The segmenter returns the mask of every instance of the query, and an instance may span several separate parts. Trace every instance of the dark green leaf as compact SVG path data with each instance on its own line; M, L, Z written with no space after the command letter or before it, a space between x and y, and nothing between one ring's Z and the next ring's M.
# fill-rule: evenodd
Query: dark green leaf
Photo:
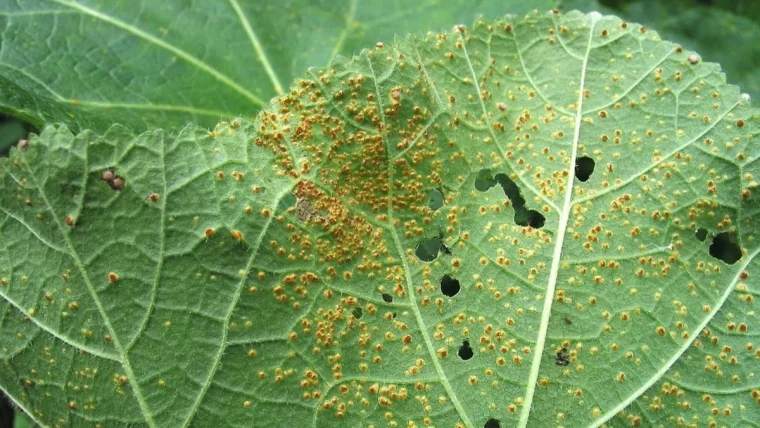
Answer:
M497 16L507 13L524 13L534 8L548 10L555 0L424 0L411 4L401 0L202 0L141 1L138 8L134 0L29 0L13 1L0 1L0 26L3 36L3 55L0 64L0 108L37 125L61 122L74 129L106 130L112 123L120 123L137 130L151 128L177 129L189 121L211 127L220 119L243 115L251 118L274 96L286 92L293 80L312 66L327 65L338 54L350 56L379 42L391 45L396 34L448 29L455 24L472 22L477 14Z

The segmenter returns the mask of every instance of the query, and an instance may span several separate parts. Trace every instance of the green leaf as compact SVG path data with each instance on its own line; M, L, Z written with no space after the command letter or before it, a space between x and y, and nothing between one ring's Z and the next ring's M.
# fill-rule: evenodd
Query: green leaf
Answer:
M757 149L758 113L718 69L639 26L598 15L548 13L486 21L445 33L407 38L309 72L253 121L221 122L211 133L191 125L176 134L153 130L136 136L119 126L102 135L50 126L2 163L0 251L0 387L42 425L163 426L405 426L474 427L711 424L743 427L760 417L756 369L760 354L752 342L760 325L756 309L760 216Z
M401 0L292 0L284 2L262 0L146 1L136 8L133 0L111 0L103 3L90 0L24 0L0 2L0 28L3 32L3 53L0 66L0 109L38 125L61 122L73 129L107 130L112 123L120 123L137 130L152 128L178 129L189 121L211 128L220 119L241 115L252 118L273 96L286 92L290 83L310 66L328 64L337 54L350 55L381 41L390 45L395 35L449 28L455 24L472 22L476 14L524 13L534 8L546 10L553 6L553 0L524 1L516 0L423 0L411 6Z

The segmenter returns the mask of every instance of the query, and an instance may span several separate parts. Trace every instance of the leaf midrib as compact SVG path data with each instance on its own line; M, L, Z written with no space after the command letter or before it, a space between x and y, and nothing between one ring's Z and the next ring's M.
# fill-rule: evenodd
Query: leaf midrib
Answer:
M568 182L566 186L564 200L558 224L555 244L549 278L544 296L544 303L528 381L525 400L521 411L519 425L522 428L526 427L531 414L532 401L534 397L545 344L552 307L561 260L565 235L567 234L567 227L573 202L572 200L575 175L571 172L568 176ZM596 12L589 15L591 22L586 51L582 64L580 80L571 157L569 163L569 168L572 168L576 161L580 136L580 129L582 121L586 74L592 43L595 25L602 16Z

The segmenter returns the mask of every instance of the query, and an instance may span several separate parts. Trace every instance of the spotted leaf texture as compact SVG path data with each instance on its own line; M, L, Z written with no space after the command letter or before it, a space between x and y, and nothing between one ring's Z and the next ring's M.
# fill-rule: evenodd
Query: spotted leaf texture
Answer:
M191 121L202 126L212 127L221 119L242 115L253 118L269 99L286 91L289 84L311 66L328 64L338 54L350 56L377 42L392 43L394 35L443 29L462 22L469 23L479 14L495 16L507 13L525 13L535 8L546 10L554 6L555 0L421 0L412 5L402 0L170 0L0 0L0 32L3 42L0 54L0 109L39 125L62 122L74 130L85 129L104 131L114 123L121 123L133 129L159 128L176 130Z
M759 420L757 335L758 209L757 112L718 69L637 25L596 14L534 14L460 26L451 32L407 38L310 71L253 121L222 122L211 132L190 126L176 134L154 131L136 136L117 126L103 136L51 126L3 162L2 183L0 387L41 424L48 426L366 426L507 427L664 425L745 426Z

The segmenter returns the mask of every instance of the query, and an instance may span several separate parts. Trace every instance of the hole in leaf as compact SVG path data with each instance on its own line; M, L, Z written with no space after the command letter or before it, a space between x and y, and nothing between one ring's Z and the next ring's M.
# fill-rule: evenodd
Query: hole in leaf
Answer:
M505 194L510 200L513 206L518 207L524 207L525 203L525 199L521 195L520 189L515 182L504 174L497 174L495 178L496 180L501 186Z
M419 243L415 251L415 255L423 262L430 262L434 260L438 257L439 252L442 248L442 244L445 249L444 253L451 253L445 245L444 246L440 236L424 240Z
M297 202L297 198L295 194L291 193L287 193L289 194L284 195L277 206L276 209L277 212L281 212L286 211L290 207L295 206Z
M493 418L491 418L487 420L483 427L484 428L501 428L501 425L499 421Z
M441 292L448 297L452 297L456 295L461 289L460 284L458 280L448 275L444 275L440 283Z
M480 191L485 191L491 188L497 183L501 186L505 194L510 201L511 205L515 212L514 218L514 222L519 225L524 227L541 228L545 225L545 218L542 214L535 210L531 210L526 207L526 202L517 184L505 174L501 173L491 176L491 170L484 169L479 172L475 182L476 189Z
M440 239L440 244L439 251L442 253L449 255L451 255L451 249L443 242L442 235L441 235L439 239Z
M433 189L430 193L428 200L428 206L431 210L436 211L444 205L444 199L441 190L437 189Z
M362 318L363 314L363 311L361 307L357 307L353 309L352 314L355 319L359 319Z
M706 239L708 234L707 230L703 228L699 228L696 232L696 237L699 241L704 242Z
M387 293L383 293L382 296L384 302L388 303L392 303L393 301L393 296Z
M470 341L464 340L462 346L459 348L458 355L462 360L467 360L471 359L474 355L474 353L471 347L470 346L469 342Z
M735 264L742 256L741 249L738 244L732 242L728 232L723 232L714 236L709 249L709 254L713 257L723 261L728 264Z
M591 157L583 156L576 159L575 170L575 176L582 182L586 182L594 172L595 162Z
M493 177L491 171L487 169L482 169L478 174L475 180L475 186L476 190L483 192L488 190L497 184L497 181Z
M545 223L545 218L542 214L535 210L529 210L528 213L528 222L529 226L533 228L538 229L543 227Z

